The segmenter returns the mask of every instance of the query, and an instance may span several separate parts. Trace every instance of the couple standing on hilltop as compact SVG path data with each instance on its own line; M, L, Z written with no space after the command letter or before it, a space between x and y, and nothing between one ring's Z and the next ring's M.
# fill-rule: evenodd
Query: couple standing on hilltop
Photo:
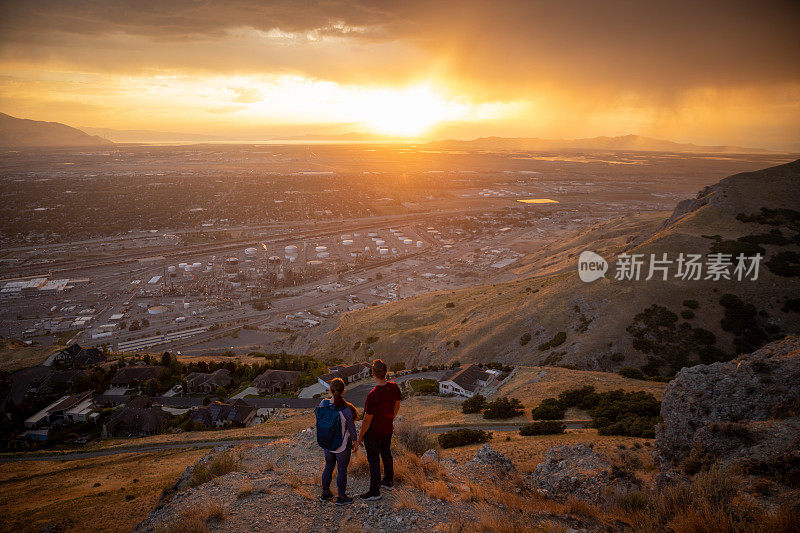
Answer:
M391 439L393 431L393 421L400 407L401 393L396 383L386 381L387 367L383 360L377 359L372 363L372 371L376 384L366 397L365 409L361 430L356 439L356 430L354 422L358 417L358 409L344 399L345 382L339 378L332 380L330 387L332 399L323 400L316 409L317 425L317 440L324 450L325 464L322 476L322 493L320 499L324 501L333 497L330 487L334 467L337 467L337 505L346 505L354 500L346 495L347 471L352 452L356 452L362 443L367 455L370 473L370 486L368 491L358 497L365 500L377 500L381 498L381 489L393 490L393 461L391 453ZM383 465L383 478L381 478L381 461Z

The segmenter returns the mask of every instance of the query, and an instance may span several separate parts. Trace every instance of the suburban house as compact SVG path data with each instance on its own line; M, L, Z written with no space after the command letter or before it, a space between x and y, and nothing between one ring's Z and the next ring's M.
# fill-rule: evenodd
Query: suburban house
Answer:
M221 427L227 425L246 426L256 415L257 409L249 405L241 399L236 399L229 403L214 402L207 407L194 410L191 415L192 422L200 422L206 427Z
M52 358L52 366L67 366L71 368L87 367L100 364L106 361L106 357L99 349L95 348L85 349L77 344L73 344L54 354Z
M192 393L196 393L200 392L210 394L214 392L220 387L225 388L229 386L232 381L230 373L227 369L219 369L213 372L209 373L191 372L185 378L187 392Z
M132 387L137 386L151 379L158 379L159 374L166 367L160 366L142 366L132 365L120 368L111 381L111 385L116 387L123 386Z
M322 385L329 390L331 381L336 378L341 378L346 384L366 378L371 374L371 364L363 362L350 365L338 365L329 368L330 372L322 375L318 378L318 382Z
M473 364L456 369L445 375L439 382L439 392L442 394L453 394L469 398L475 395L481 387L487 386L495 376L493 373L487 372L482 369L477 365Z
M35 429L48 428L54 424L65 423L85 422L91 420L95 420L99 415L92 397L92 391L86 391L81 393L63 397L39 411L25 421L25 427L29 429Z
M297 371L277 370L271 369L264 372L253 380L253 386L257 388L259 394L276 394L288 389L296 388L300 384L301 372Z
M68 392L72 387L76 378L87 371L81 370L55 370L50 368L48 373L33 387L29 388L29 392L41 395L47 395Z
M158 407L150 406L147 398L137 397L123 407L117 409L103 427L102 438L119 437L140 437L160 433L166 426L171 414Z

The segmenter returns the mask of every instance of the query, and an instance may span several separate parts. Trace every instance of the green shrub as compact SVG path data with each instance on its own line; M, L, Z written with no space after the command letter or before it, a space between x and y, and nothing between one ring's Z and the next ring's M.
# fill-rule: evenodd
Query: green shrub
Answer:
M444 306L447 308L454 308L455 304L454 302L449 302Z
M682 302L682 305L691 309L696 309L699 307L699 303L697 300L693 299L687 299Z
M449 431L438 436L438 442L442 448L450 448L488 442L492 436L491 432L481 430L466 428L462 428L457 430Z
M619 389L599 394L599 403L589 411L593 421L593 427L597 428L600 435L621 435L650 438L654 437L655 427L658 422L660 413L660 403L652 394L642 391L628 393Z
M534 419L543 420L553 420L562 419L567 408L577 407L588 411L593 421L593 425L601 435L622 435L654 438L654 430L660 414L660 404L652 394L642 391L626 393L622 389L600 393L596 393L593 386L585 386L561 392L558 398L546 398L532 413Z
M695 317L695 313L690 309L685 309L681 311L681 317L688 320L692 319Z
M635 368L629 367L623 367L618 370L618 374L624 377L632 379L643 380L647 379L644 373L640 370Z
M564 433L566 426L560 422L554 421L541 421L527 424L522 427L518 433L522 436L549 435Z
M564 418L566 409L555 398L547 398L542 401L539 406L533 409L531 413L534 420L559 420Z
M800 298L794 298L792 299L787 299L784 303L782 310L784 312L800 312Z
M554 348L562 344L566 341L567 335L565 331L560 331L549 341L541 344L537 347L540 351L544 351L549 349Z
M505 419L523 415L524 408L520 400L516 398L511 398L501 397L491 402L487 402L484 407L483 414L483 418L488 419Z
M693 337L695 342L699 344L706 345L712 345L716 343L716 337L714 333L708 330L701 328L694 328L692 332Z
M530 333L525 333L520 337L519 342L522 347L526 345L530 342L531 338L531 337Z
M479 394L477 394L472 397L467 399L462 402L462 413L468 414L473 413L477 413L481 411L485 405L486 401L485 397Z
M765 264L770 271L777 275L785 277L795 277L800 276L800 254L794 251L782 251L772 256Z

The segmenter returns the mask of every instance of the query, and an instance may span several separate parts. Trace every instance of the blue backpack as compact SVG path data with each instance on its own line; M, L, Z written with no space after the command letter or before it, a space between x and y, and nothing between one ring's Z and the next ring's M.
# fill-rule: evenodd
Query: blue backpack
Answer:
M316 421L317 442L325 450L337 453L343 450L345 446L346 424L345 418L340 409L336 408L330 401L326 399L315 409Z

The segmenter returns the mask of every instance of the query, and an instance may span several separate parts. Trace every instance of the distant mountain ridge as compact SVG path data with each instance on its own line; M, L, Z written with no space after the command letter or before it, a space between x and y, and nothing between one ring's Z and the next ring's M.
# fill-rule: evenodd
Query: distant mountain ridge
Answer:
M590 138L572 139L551 139L529 138L484 137L471 140L448 140L429 142L428 146L440 148L466 150L524 150L541 151L574 150L631 151L680 152L715 153L769 153L771 150L733 146L704 146L687 143L677 143L672 141L650 138L637 135L626 135L614 137L603 136Z
M185 141L190 142L228 142L234 140L228 137L217 135L195 134L176 132L169 132L150 130L120 130L108 128L82 127L80 129L90 134L102 137L118 143L157 143L159 142L170 143Z
M0 112L0 147L14 148L29 147L75 147L108 146L114 144L110 141L98 136L88 134L80 130L61 123L30 120L17 118Z

